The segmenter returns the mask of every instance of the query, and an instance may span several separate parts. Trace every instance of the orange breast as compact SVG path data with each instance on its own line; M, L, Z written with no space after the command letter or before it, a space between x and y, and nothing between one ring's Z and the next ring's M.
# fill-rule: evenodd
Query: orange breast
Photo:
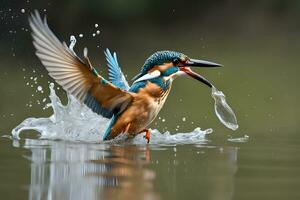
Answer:
M155 84L149 82L145 88L140 89L136 96L135 96L133 101L127 108L119 117L116 122L112 127L110 135L110 139L115 137L121 133L125 130L127 125L130 123L130 126L128 130L128 134L135 135L139 133L144 129L147 128L157 115L162 107L170 91L171 87L166 91L163 91L160 87Z

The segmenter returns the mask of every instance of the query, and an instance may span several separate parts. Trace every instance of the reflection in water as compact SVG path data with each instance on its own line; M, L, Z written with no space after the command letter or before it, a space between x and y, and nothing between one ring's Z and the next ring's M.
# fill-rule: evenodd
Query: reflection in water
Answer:
M207 144L181 145L149 145L143 146L127 145L92 144L90 143L40 140L32 139L25 139L21 146L31 151L31 155L27 157L31 164L31 175L29 183L28 195L28 199L32 200L49 199L47 200L57 199L61 200L68 199L74 200L79 199L151 199L216 199L229 200L234 198L235 185L234 184L237 167L237 147L218 147ZM13 146L20 146L19 141L14 140Z
M31 179L29 195L29 199L122 199L159 199L157 194L153 193L153 181L155 177L154 171L143 168L143 165L150 161L150 156L148 147L127 146L111 146L95 144L69 143L58 141L34 140L26 139L24 147L31 150L32 154L29 158L31 161Z

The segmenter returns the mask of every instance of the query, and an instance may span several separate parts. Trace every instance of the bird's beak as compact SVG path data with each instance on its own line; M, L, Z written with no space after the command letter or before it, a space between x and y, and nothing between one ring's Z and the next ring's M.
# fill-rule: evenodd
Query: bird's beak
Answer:
M210 87L214 86L206 79L202 76L193 71L192 71L190 67L222 67L222 65L220 64L215 63L208 61L193 59L191 59L186 62L185 66L181 67L180 66L180 70L184 72L188 75L197 80L205 84Z
M186 63L185 65L187 66L196 67L222 67L223 65L216 63L208 61L202 60L193 59L189 59Z

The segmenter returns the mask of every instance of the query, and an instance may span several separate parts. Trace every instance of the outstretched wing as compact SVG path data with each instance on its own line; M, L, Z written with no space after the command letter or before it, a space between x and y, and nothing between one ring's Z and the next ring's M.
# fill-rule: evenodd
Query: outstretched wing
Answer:
M29 21L32 31L33 43L36 49L36 54L48 71L50 76L67 91L79 99L79 101L83 102L95 112L109 118L125 109L132 100L132 94L126 91L121 90L101 77L90 64L89 60L87 57L87 51L85 48L85 63L78 57L67 47L65 43L61 43L49 28L47 24L46 19L42 20L38 12L36 10L35 14L32 14Z
M117 56L115 52L114 51L113 56L108 48L106 51L104 51L108 65L109 79L113 84L121 89L128 91L130 87L129 87L128 83L125 78L124 74L122 72L120 67L118 63Z

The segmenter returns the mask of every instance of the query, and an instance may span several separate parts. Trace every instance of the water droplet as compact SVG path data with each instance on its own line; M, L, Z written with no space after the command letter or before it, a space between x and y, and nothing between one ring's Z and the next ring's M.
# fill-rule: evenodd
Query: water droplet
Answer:
M73 53L74 53L74 50L73 49L76 43L76 39L75 36L71 35L70 37L70 41L69 50L70 48Z
M25 9L21 9L21 13L25 13Z
M95 28L99 27L98 26L97 22L95 25Z
M182 120L184 123L186 121L186 117L183 117Z
M79 34L79 37L82 38L83 36L83 34Z
M96 34L99 35L100 33L99 29L98 31L97 29Z
M42 89L42 86L38 86L37 89L38 91L42 91L43 87Z

